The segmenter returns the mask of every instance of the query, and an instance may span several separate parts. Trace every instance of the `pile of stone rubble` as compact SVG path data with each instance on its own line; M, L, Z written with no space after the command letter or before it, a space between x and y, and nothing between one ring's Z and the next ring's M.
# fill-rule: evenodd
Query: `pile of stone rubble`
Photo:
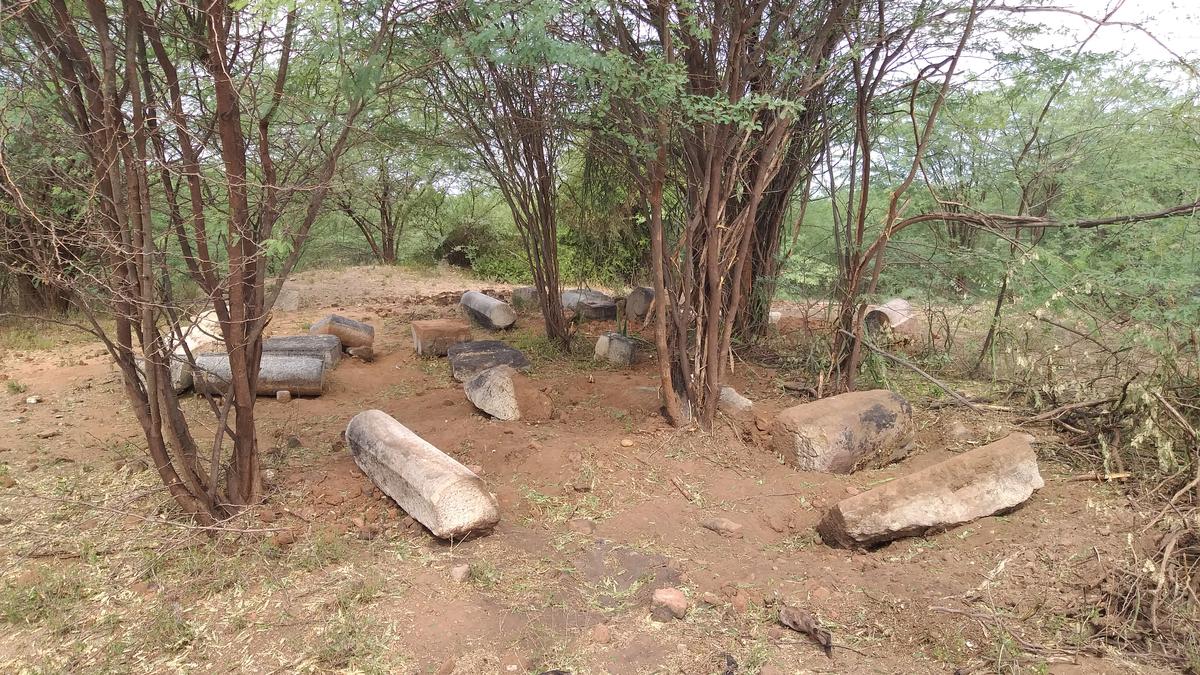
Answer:
M824 542L834 547L867 547L905 536L924 535L1018 507L1043 485L1030 436L1015 434L900 476L838 502L826 511L816 527ZM492 528L500 519L496 501L478 476L384 413L372 409L355 416L346 432L351 451L360 468L388 495L439 538L456 538ZM911 406L903 398L887 389L846 393L781 410L769 426L772 449L797 470L844 474L883 467L906 459L913 447L915 430ZM442 319L412 322L414 352L427 357L447 357L452 378L462 383L466 397L481 411L498 420L541 420L551 416L550 398L523 374L531 366L524 353L498 339L473 340L470 326L463 321ZM500 300L474 291L462 295L462 311L485 329L504 330L516 324L517 310ZM565 291L563 306L585 318L605 316L611 299L594 291ZM628 365L634 361L634 343L620 333L606 333L597 341L596 358ZM727 414L749 420L755 404L730 387L721 388L720 409ZM518 288L513 301L523 310L537 306L536 290ZM653 293L639 299L638 312L647 313L653 302ZM625 302L628 310L637 289Z

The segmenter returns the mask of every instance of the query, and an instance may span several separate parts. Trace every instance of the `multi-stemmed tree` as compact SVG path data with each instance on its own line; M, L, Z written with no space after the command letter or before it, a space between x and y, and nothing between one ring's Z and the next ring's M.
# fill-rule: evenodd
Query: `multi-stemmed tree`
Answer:
M65 243L20 270L43 284L69 292L87 328L102 340L123 375L125 389L161 479L183 510L206 522L217 521L262 498L254 409L262 331L283 279L296 264L309 231L321 211L338 161L346 149L350 130L372 91L412 75L395 46L411 11L392 2L346 5L338 12L251 8L217 0L158 3L50 0L5 6L0 69L24 94L7 101L14 108L48 102L68 131L54 151L84 162L79 184L63 186L81 197L79 212L67 216L31 198L29 177L3 168L0 178L8 206L27 227ZM218 423L211 445L202 445L182 411L168 375L172 358L191 358L183 340L190 322L173 289L181 278L196 286L217 317L233 371L223 400L209 400ZM278 281L268 288L267 277L271 267Z

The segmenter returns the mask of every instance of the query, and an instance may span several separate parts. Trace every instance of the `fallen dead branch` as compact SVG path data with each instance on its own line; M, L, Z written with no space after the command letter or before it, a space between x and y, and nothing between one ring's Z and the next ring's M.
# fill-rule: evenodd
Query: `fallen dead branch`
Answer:
M865 339L861 339L861 343L871 351L892 361L912 370L925 379L940 388L961 404L982 415L982 410L974 403L967 398L914 364L900 357L890 353L869 342ZM839 329L840 333L853 340L856 336L843 329Z
M1117 397L1107 397L1104 398L1067 404L1028 418L1023 421L1026 423L1032 423L1046 421L1054 419L1068 412L1081 409L1090 408L1117 401Z

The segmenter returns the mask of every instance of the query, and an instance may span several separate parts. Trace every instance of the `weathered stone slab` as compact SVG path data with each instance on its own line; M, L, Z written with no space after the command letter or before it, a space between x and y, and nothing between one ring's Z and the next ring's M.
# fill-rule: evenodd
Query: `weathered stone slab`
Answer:
M288 391L294 396L318 396L323 394L325 366L323 359L313 356L299 356L262 354L256 394L262 396L274 396L280 391ZM194 386L197 392L223 396L231 379L231 369L228 353L205 353L197 356L194 374Z
M480 340L460 343L450 346L447 353L452 375L458 382L464 382L484 370L500 365L507 365L519 370L527 370L531 364L522 352L501 341L495 340Z
M336 335L328 334L314 335L282 336L268 338L263 341L263 353L281 356L309 356L322 359L326 368L334 368L340 360L342 348L341 340Z
M512 304L515 309L520 312L530 312L540 310L540 300L538 291L536 287L527 286L514 289L512 293Z
M967 452L841 501L827 512L817 526L824 542L830 545L844 547L863 547L954 526L1011 509L1023 503L1044 484L1038 469L1036 454L1026 434L1013 434L1001 440Z
M626 312L630 320L643 321L651 309L655 296L654 289L646 287L635 287L626 297Z
M552 411L549 397L534 387L526 377L508 365L500 365L482 371L464 383L464 390L468 399L480 410L498 419L509 421L523 419L533 421L549 419Z
M753 402L749 399L743 396L732 387L728 386L722 386L719 395L718 408L723 412L729 415L734 415L751 412L753 409Z
M193 386L193 377L192 366L186 357L171 355L169 363L170 376L173 390L178 394L185 392ZM145 363L143 358L139 356L135 358L139 378L145 387L144 367Z
M461 321L446 319L412 321L411 327L414 349L418 355L429 356L445 356L449 348L454 344L470 341L471 337L470 327L465 323Z
M775 325L779 323L782 317L782 312L778 311L769 311L768 316L768 320L770 325Z
M301 295L297 290L285 288L281 290L277 297L272 309L284 312L293 312L298 311L301 305Z
M468 291L463 294L460 302L461 306L470 317L484 327L490 329L505 329L510 327L516 322L516 313L508 304L477 291Z
M374 335L375 331L373 326L338 315L331 315L313 324L310 329L310 334L316 335L321 334L335 335L341 340L343 348L373 346Z
M847 393L792 407L780 412L771 428L773 448L789 463L802 470L836 473L850 473L859 469L882 467L905 456L913 439L914 428L911 407L902 397L888 390L870 390Z
M493 528L500 520L498 504L480 477L382 411L368 410L355 416L347 426L346 437L354 461L380 490L393 499L409 515L441 539L454 539Z
M585 320L615 320L617 310L615 300L606 294L592 289L570 289L562 292L561 299L564 310L574 311Z
M628 337L616 332L608 332L598 337L594 352L594 360L605 360L614 365L623 366L630 366L636 360L636 343Z

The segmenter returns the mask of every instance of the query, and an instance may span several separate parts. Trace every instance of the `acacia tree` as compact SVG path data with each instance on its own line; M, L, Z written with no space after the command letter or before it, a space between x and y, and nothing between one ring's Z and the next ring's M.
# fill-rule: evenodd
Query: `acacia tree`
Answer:
M78 248L48 256L35 271L41 283L69 288L89 330L102 340L122 373L126 392L161 480L184 511L210 523L260 499L261 480L254 411L262 331L283 280L296 263L309 230L319 213L350 130L368 95L384 78L408 76L385 66L400 25L395 3L348 5L337 15L237 8L222 0L159 3L50 0L18 3L5 8L3 66L7 76L50 101L71 132L58 151L81 153L89 168L80 217L69 223L26 198L28 184L10 171L3 171L3 189L22 216L43 232L58 231ZM182 412L168 375L171 358L192 357L182 338L188 327L171 287L182 276L198 287L218 318L233 373L222 401L208 399L218 422L210 450L204 452ZM279 281L268 290L265 276L274 258ZM342 49L324 50L323 39L331 33ZM225 438L232 446L223 464Z
M861 298L875 294L883 266L886 247L891 238L914 221L903 216L907 204L906 193L920 175L922 159L932 139L939 115L978 17L980 0L975 0L963 13L942 12L930 17L927 7L880 3L878 13L865 13L846 28L846 40L855 47L849 60L851 75L848 85L853 135L845 155L839 162L826 155L829 193L845 195L843 209L834 208L833 229L838 267L838 281L835 290L838 314L828 374L836 389L852 390L863 356L862 321L866 306ZM882 125L878 108L888 91L905 92L911 151L909 164L892 174L882 215L874 214L871 208L872 189L887 172L877 166L876 147ZM932 45L921 43L930 21L952 20L960 15L962 23L946 55L935 33ZM917 71L905 86L897 87L894 79L902 66ZM929 101L921 118L918 102L923 97ZM880 220L877 230L869 225L877 216ZM837 174L845 173L845 181L839 184ZM833 125L827 116L822 124Z
M491 177L507 204L519 234L538 294L546 335L564 349L570 346L571 325L564 315L560 293L557 215L561 177L560 164L568 142L566 117L573 92L564 66L552 57L553 46L564 36L563 16L555 3L513 6L469 3L444 15L442 33L457 36L442 46L446 59L430 83L443 111L467 139L481 168Z
M839 26L863 4L849 0L829 3L782 0L751 4L714 0L700 3L627 3L601 19L602 43L618 50L625 60L607 59L607 101L616 137L625 139L635 156L643 158L650 227L652 275L656 293L656 341L664 409L669 420L678 425L696 418L707 427L715 416L720 383L728 367L735 321L743 310L756 273L752 263L761 213L772 187L791 189L804 172L785 165L808 157L807 137L816 118L803 112L806 104L814 101L834 62L829 59L841 37ZM778 237L777 220L762 223L759 240Z
M362 235L376 261L385 264L394 264L398 261L403 238L415 225L430 226L438 217L447 195L438 184L453 175L454 152L439 137L439 115L420 100L424 90L405 88L378 96L360 117L351 140L353 147L340 164L333 200L337 208Z

